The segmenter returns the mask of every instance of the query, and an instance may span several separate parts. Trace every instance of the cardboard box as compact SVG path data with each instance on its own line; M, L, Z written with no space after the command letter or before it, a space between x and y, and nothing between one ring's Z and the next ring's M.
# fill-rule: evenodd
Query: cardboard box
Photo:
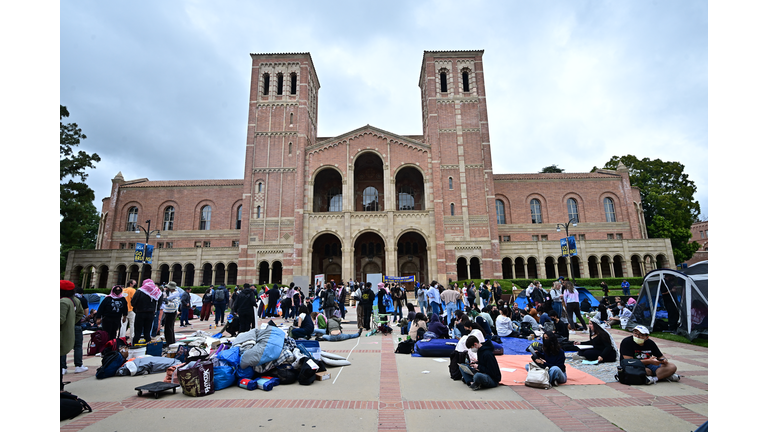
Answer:
M331 378L331 372L329 371L326 371L322 372L318 372L314 375L316 376L316 381L322 381L327 380Z

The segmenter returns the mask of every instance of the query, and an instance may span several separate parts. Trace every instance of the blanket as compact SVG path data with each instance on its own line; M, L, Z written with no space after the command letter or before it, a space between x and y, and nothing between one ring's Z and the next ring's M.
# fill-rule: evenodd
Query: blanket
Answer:
M253 340L254 345L246 349L241 352L240 367L244 369L248 367L256 367L278 359L281 355L286 337L286 333L278 327L272 326L267 326L263 329L253 329L247 332L241 333L237 336L233 342L234 345L244 344Z
M495 357L501 370L502 378L500 384L509 386L516 385L524 385L527 374L525 367L531 360L531 355L505 355ZM605 382L587 373L567 365L566 369L567 381L564 385L595 385L604 384ZM512 373L510 369L516 369Z
M526 350L532 341L523 338L507 337L501 337L502 345L504 348L504 355L521 355L526 354L531 355Z

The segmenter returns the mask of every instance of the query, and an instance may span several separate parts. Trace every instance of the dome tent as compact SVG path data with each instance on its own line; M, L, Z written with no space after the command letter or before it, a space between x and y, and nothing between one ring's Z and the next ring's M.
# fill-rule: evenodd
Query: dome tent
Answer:
M679 319L676 334L680 335L692 340L702 334L707 334L708 318L708 269L707 260L696 264L682 271L667 269L659 269L649 272L645 277L629 324L627 328L631 330L635 325L642 325L652 329L657 319L667 317L668 313L665 303L662 298L663 293L668 289L673 295L673 302L678 311Z

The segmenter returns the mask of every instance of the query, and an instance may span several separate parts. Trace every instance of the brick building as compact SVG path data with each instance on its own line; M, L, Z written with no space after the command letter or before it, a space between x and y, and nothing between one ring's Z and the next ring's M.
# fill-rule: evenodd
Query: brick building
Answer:
M691 234L692 236L688 243L697 242L700 246L699 248L689 260L685 261L685 264L689 265L708 260L708 221L695 222L691 227Z
M367 125L335 137L317 137L319 80L309 53L253 54L244 179L229 180L163 181L113 179L112 195L104 199L96 250L72 251L68 257L67 273L74 282L103 288L138 276L140 265L133 263L133 245L144 241L145 233L136 234L136 224L160 230L160 238L150 237L150 244L156 245L155 259L141 277L187 285L290 282L296 277L325 274L327 279L365 279L365 274L412 275L421 281L474 278L617 277L640 276L657 266L675 267L669 239L647 239L638 189L631 186L626 167L589 173L529 174L497 174L493 172L482 57L484 51L425 51L420 71L423 135L403 136ZM578 255L569 267L561 254L557 224L575 221L568 233L577 237Z

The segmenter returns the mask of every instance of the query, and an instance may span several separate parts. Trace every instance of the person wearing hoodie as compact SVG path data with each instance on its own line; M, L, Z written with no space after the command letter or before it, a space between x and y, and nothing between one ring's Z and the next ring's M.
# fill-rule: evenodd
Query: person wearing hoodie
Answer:
M441 322L438 314L431 314L429 323L428 327L428 331L433 333L439 338L449 338L449 331L447 326Z
M213 293L213 298L214 314L215 326L218 327L220 322L222 326L226 324L225 317L225 312L229 303L229 292L222 283Z
M154 283L151 279L146 279L138 290L134 294L131 300L131 304L135 315L134 324L135 322L135 328L132 341L134 344L142 340L146 343L151 341L151 331L158 299L161 295L161 291Z
M239 333L243 333L248 331L255 327L255 316L254 309L257 305L254 292L251 288L250 284L244 282L243 288L237 297L233 306L233 310L237 315L239 319Z
M477 359L476 363L464 364L459 365L462 375L462 380L474 390L478 390L482 388L492 388L498 386L502 378L498 363L493 353L494 348L490 339L485 340L481 345L477 337L471 335L467 337L466 346L470 351L477 353Z
M277 304L281 296L280 290L277 284L273 284L273 288L268 291L268 306L265 312L265 317L277 317Z

